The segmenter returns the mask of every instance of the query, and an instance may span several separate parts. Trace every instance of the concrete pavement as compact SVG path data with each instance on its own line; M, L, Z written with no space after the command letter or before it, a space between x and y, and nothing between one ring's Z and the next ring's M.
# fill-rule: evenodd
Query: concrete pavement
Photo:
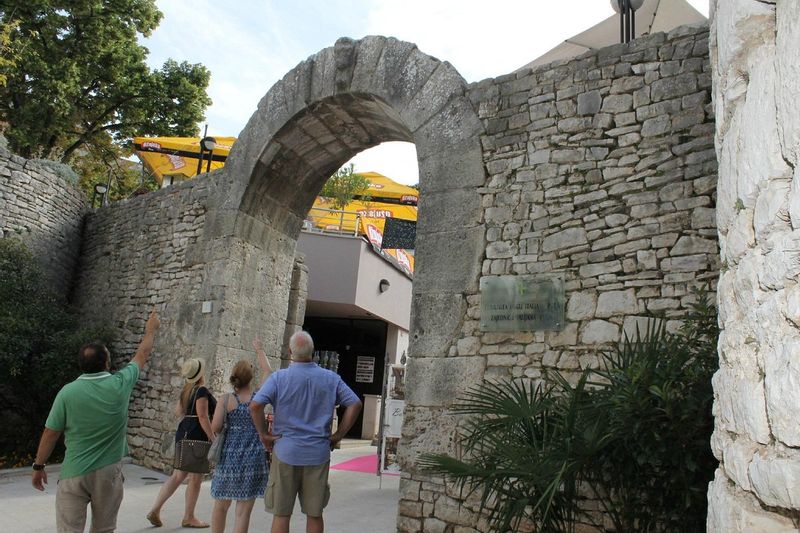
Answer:
M396 531L395 523L398 497L399 476L383 476L381 482L375 474L336 470L330 470L331 500L325 512L326 533L392 533ZM30 483L29 469L6 470L0 474L0 531L11 533L51 533L55 531L55 490L57 478L57 467L48 467L49 484L44 493L34 490ZM176 531L192 531L180 527L183 510L183 491L182 487L168 502L162 512L163 528L154 528L146 521L145 516L167 475L128 463L125 467L125 495L119 514L117 531L121 533L136 532L158 533ZM334 451L331 462L334 465L353 458L376 453L376 447L359 445ZM268 532L271 525L271 516L263 510L263 500L256 503L252 514L250 532ZM197 508L197 517L209 523L213 502L209 493L211 480L204 482ZM291 533L305 532L305 518L296 504ZM228 513L227 530L231 530L233 523L233 505Z

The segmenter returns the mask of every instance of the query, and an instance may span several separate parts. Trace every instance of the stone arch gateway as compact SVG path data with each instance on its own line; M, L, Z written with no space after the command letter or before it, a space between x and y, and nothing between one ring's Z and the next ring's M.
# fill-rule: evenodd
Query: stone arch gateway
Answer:
M418 221L411 352L427 374L433 371L449 377L466 363L457 359L443 359L466 310L466 294L477 289L484 247L480 194L476 190L486 181L479 138L484 128L466 95L466 83L451 65L421 53L415 45L391 38L367 37L357 42L345 38L301 63L268 91L240 136L224 169L227 192L220 212L231 211L238 236L278 246L271 258L276 271L290 272L295 241L305 216L326 179L356 153L386 141L408 141L416 143L422 193ZM450 398L464 383L442 378L436 387L418 392L427 398ZM283 301L285 296L274 293L273 301ZM417 364L413 362L409 371L412 380Z
M224 169L88 215L75 301L87 319L100 318L121 333L114 350L121 355L133 351L139 336L138 322L149 305L158 305L163 317L156 352L131 408L131 439L133 457L149 466L165 467L157 448L162 435L173 425L172 402L178 385L177 367L185 358L199 356L207 360L213 387L223 389L229 369L238 358L251 356L250 341L260 334L269 353L279 355L295 325L287 321L296 241L305 215L326 179L356 153L386 141L410 141L416 144L423 197L419 207L416 281L414 287L411 380L417 372L429 375L415 391L419 405L440 406L457 395L466 381L449 378L466 372L476 381L482 376L482 357L445 357L467 310L466 298L477 291L485 244L479 188L486 180L479 137L484 127L467 97L466 83L451 65L420 52L415 45L390 38L367 37L359 41L345 39L305 60L269 89L240 136ZM442 432L440 442L449 441L450 435Z

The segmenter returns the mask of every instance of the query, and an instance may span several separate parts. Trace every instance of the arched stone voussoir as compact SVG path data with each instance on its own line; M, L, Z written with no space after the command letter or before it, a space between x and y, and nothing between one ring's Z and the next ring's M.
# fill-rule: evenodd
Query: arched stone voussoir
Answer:
M256 110L234 144L225 165L225 171L232 180L234 186L233 190L229 191L228 204L237 204L248 182L255 172L262 155L272 138L292 117L294 113L287 107L284 84L282 80L275 83L260 101Z
M350 90L356 92L365 92L381 97L399 113L408 128L412 132L425 123L450 100L465 93L466 82L453 66L426 54L420 50L415 45L392 38L369 36L359 41L356 51L355 64Z
M423 53L413 44L386 37L370 36L357 41L346 38L308 58L288 73L268 91L235 144L226 166L229 189L225 205L232 208L242 207L246 195L265 190L251 185L266 178L295 179L284 174L273 162L275 158L300 157L311 167L328 170L328 160L346 160L360 151L385 141L406 140L416 142L419 159L427 158L431 160L448 159L447 153L461 151L471 160L467 152L481 154L477 136L483 128L470 102L465 96L466 82L451 65ZM468 181L482 180L482 175ZM435 165L442 169L445 163Z
M472 103L464 96L460 96L449 101L443 108L438 111L423 125L413 132L413 140L417 147L417 153L418 159L430 157L447 151L469 140L473 140L477 143L480 135L484 132L484 127L473 107ZM480 151L480 145L476 144L478 150Z
M426 82L413 95L406 105L401 109L400 114L409 129L413 132L431 120L433 116L440 112L452 99L464 97L466 82L453 66L447 62L438 62L436 68L427 78Z

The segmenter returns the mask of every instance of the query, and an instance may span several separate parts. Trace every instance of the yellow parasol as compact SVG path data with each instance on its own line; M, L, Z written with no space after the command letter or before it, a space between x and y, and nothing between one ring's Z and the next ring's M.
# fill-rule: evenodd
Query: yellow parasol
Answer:
M408 273L412 275L414 268L413 250L390 249L380 250L386 218L396 218L417 221L418 190L398 183L383 175L373 172L360 173L369 181L368 199L357 197L342 210L334 210L331 200L318 196L307 216L307 223L317 230L364 235L383 254L389 256ZM158 182L162 183L165 178L174 182L191 178L209 168L208 153L203 154L202 164L200 158L200 138L162 137L135 137L134 142L134 151L146 168L154 174ZM215 137L215 146L211 155L210 170L215 170L223 167L236 137Z
M417 205L419 192L415 188L400 184L383 175L373 172L357 172L361 175L368 179L370 183L368 193L372 201L394 203L398 203L412 205Z
M198 166L200 162L200 138L162 137L135 137L134 142L134 151L146 168L154 174L158 182L162 184L164 177L170 177L173 182L188 179L198 174ZM215 137L215 146L211 154L210 170L215 170L223 167L236 137ZM206 151L203 155L203 160L200 166L200 173L206 172L209 167L208 163L209 155Z

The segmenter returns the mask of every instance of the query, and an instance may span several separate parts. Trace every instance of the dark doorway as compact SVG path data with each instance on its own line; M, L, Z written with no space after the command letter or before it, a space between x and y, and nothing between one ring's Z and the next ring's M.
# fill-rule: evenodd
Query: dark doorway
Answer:
M386 349L387 324L381 320L320 317L305 317L304 328L314 338L315 350L332 350L339 353L339 363L338 372L344 382L355 391L363 402L365 394L381 395ZM363 410L362 414L346 436L352 438L361 438Z

